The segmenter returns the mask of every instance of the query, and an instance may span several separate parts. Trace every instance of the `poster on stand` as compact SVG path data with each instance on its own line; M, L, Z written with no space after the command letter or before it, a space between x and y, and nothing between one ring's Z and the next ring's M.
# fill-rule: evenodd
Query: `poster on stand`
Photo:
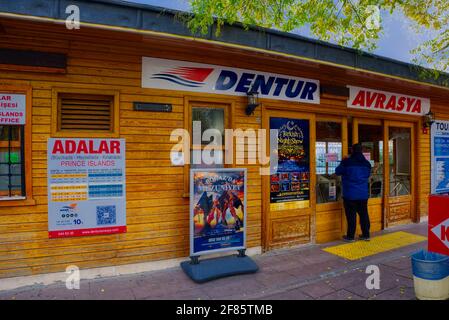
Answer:
M304 201L309 201L310 197L310 186L309 125L309 121L296 119L282 118L270 118L270 129L278 129L278 149L271 152L277 152L278 160L278 165L275 173L270 176L270 204L276 203Z
M246 248L246 212L247 208L246 203L247 170L238 168L227 169L191 169L190 184L190 255L195 256L219 252L244 249Z
M437 120L432 124L431 131L431 193L436 194L449 193L449 121L443 121Z
M49 238L53 238L100 235L126 232L126 188L125 165L125 139L66 139L50 138L48 142L47 174L48 178L48 216Z

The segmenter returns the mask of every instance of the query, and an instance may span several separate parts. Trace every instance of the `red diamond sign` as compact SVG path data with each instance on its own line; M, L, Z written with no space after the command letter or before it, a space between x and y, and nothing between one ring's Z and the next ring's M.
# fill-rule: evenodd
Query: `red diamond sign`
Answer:
M442 254L449 255L449 196L443 196L431 195L429 199L429 211L428 234L428 250L434 252Z

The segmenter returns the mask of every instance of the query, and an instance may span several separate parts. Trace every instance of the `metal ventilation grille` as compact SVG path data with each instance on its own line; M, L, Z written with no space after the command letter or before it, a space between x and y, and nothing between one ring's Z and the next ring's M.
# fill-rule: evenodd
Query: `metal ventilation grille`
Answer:
M94 95L84 94L61 94L59 98L59 130L77 130L112 131L113 108L114 98L113 96Z

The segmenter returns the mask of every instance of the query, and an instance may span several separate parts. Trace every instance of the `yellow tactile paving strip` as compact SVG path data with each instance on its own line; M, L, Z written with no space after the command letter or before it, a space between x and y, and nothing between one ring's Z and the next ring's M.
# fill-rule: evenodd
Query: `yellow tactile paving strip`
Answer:
M349 260L355 260L402 247L427 240L427 238L423 236L400 231L371 238L371 241L357 241L353 243L349 243L325 248L322 250Z

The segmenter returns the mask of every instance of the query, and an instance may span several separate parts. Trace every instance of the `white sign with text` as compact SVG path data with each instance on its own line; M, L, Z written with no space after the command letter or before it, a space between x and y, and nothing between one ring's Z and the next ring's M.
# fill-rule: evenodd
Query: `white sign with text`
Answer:
M388 112L411 115L417 115L421 116L429 112L430 108L430 99L394 93L371 89L356 87L352 86L348 86L350 92L350 96L347 102L347 107L350 108L360 109L368 111L379 111Z
M0 125L24 125L26 121L26 94L19 94L1 93L0 91Z
M213 65L182 61L143 57L142 60L142 87L149 88L176 90L222 94L241 96L245 96L248 91L256 91L262 99L263 98L320 104L320 81L285 75Z

